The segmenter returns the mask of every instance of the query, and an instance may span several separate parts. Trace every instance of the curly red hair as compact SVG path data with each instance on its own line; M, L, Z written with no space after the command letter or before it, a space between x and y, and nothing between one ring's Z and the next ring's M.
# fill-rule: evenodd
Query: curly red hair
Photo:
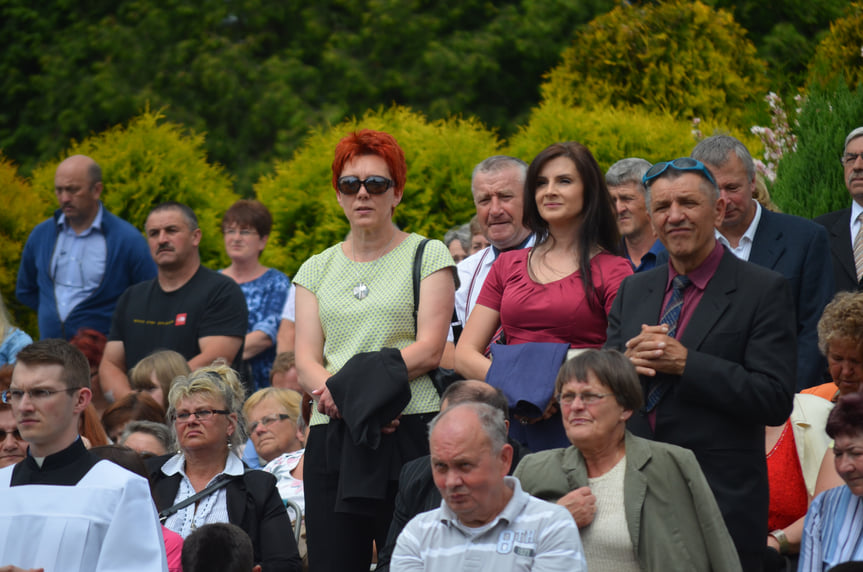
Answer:
M404 190L407 169L405 156L403 151L393 136L387 133L368 129L364 129L349 134L340 140L335 149L335 155L332 165L332 184L334 189L338 190L337 183L345 164L357 157L365 155L378 155L386 162L393 180L396 193L400 193Z

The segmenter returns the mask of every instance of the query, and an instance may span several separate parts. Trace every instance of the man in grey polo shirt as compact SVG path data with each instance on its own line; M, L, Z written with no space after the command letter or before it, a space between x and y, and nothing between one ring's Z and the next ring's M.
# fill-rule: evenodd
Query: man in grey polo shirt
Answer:
M419 515L410 521L398 539L391 561L392 572L412 571L443 572L467 570L503 572L515 570L583 572L587 570L580 538L574 520L565 508L536 499L524 492L516 478L507 476L514 450L506 441L507 430L501 410L482 403L469 402L453 406L440 413L430 424L431 463L435 483L443 498L440 508Z

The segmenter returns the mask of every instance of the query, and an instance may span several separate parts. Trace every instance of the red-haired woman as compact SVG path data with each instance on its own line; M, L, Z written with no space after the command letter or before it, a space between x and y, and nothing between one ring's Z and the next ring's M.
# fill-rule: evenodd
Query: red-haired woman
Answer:
M383 546L391 518L399 471L402 463L427 453L426 424L438 409L438 394L427 373L439 365L453 308L454 286L451 256L442 242L430 241L422 256L419 306L415 326L412 272L414 257L422 236L402 232L392 223L393 212L404 196L406 164L403 152L391 134L363 129L344 137L337 146L332 167L332 183L350 226L349 238L306 260L296 275L296 363L301 386L317 400L307 445L304 480L310 569L318 571L368 571L374 541ZM370 445L355 446L351 434Z

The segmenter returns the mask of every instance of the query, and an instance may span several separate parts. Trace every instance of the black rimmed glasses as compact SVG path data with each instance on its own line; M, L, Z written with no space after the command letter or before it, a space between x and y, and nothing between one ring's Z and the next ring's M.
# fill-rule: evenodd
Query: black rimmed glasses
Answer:
M656 163L645 173L642 182L645 186L651 181L662 175L666 171L670 168L679 171L685 172L689 171L701 173L714 185L716 185L715 179L707 167L701 162L690 157L683 157L669 161Z
M231 412L227 410L211 410L204 409L191 412L181 412L173 414L174 420L183 423L188 423L193 415L198 421L205 422L213 418L214 414L229 415Z
M394 184L392 180L382 176L376 176L374 175L362 180L355 176L347 176L339 178L337 184L338 189L342 194L349 195L357 194L363 185L369 194L376 195L383 194Z
M587 406L593 405L597 403L603 398L614 395L613 393L599 393L585 392L581 393L571 392L566 392L558 396L557 399L560 404L570 407L575 401L576 397L580 398L583 404Z
M43 401L55 394L65 392L72 392L77 391L82 388L70 388L55 390L44 388L36 388L25 391L15 389L3 391L0 397L5 404L19 403L22 399L26 393L31 401Z
M268 427L274 423L284 420L291 419L290 415L284 414L276 414L274 415L266 416L262 418L258 421L251 423L247 428L247 433L250 435L256 430L258 426Z

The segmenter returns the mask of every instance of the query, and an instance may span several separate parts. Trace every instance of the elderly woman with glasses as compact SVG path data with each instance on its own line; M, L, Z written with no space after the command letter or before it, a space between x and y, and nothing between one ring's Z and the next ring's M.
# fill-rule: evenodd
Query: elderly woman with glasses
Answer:
M515 472L524 490L540 498L563 505L570 510L579 528L589 571L604 572L687 570L698 571L741 570L734 546L708 484L692 452L676 446L642 439L629 433L625 426L633 411L643 405L640 381L633 365L621 354L613 350L587 350L563 364L556 381L555 390L562 412L564 429L572 446L528 455L519 464Z
M806 513L802 544L798 568L800 572L819 572L829 570L840 563L852 561L863 561L863 470L863 394L856 392L841 396L829 416L826 425L826 432L834 441L833 448L835 469L846 485L833 488L817 496Z
M369 571L373 542L384 545L392 516L399 472L403 463L428 453L425 426L438 409L438 394L428 372L439 366L454 304L453 262L445 244L401 231L393 223L394 211L404 198L407 168L404 153L391 134L363 129L345 136L337 145L332 166L332 185L350 226L349 238L308 259L296 274L296 363L301 387L316 399L306 451L305 480L306 519L310 569L317 571ZM414 302L414 263L419 261L418 308ZM420 258L416 256L421 243L425 247Z
M290 522L277 490L274 477L261 471L246 470L237 453L238 447L242 442L243 425L241 408L244 395L242 386L235 372L227 366L218 363L196 370L187 377L179 377L174 381L169 394L169 412L180 451L173 455L148 459L157 506L166 527L185 537L198 527L215 522L229 522L241 527L250 537L254 546L255 561L261 565L263 571L300 571L301 564L295 543L290 532Z
M226 251L232 263L221 272L238 283L244 295L248 309L248 332L245 337L242 356L248 365L252 379L250 385L254 390L269 386L269 375L272 364L276 357L276 341L282 310L285 304L290 286L290 280L284 273L261 264L260 257L267 244L272 226L272 216L267 207L258 201L244 199L236 202L227 210L223 218L222 227Z
M0 439L0 468L15 464L21 461L26 457L28 444L22 437L17 427L10 405L4 402L0 402ZM0 369L0 393L8 390L11 382L13 369L13 365L2 365Z

